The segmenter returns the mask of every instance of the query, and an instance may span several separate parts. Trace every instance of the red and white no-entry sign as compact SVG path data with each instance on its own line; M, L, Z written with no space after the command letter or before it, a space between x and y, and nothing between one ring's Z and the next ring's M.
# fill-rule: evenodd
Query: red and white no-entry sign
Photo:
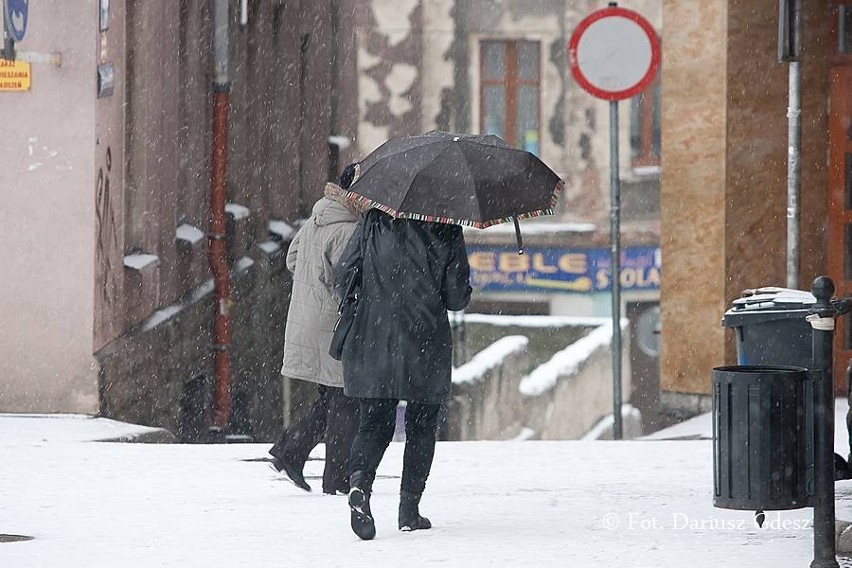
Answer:
M595 97L612 101L629 98L644 90L653 80L659 67L660 59L659 43L655 30L648 21L636 12L618 7L609 7L594 12L581 21L569 41L570 70L580 86Z

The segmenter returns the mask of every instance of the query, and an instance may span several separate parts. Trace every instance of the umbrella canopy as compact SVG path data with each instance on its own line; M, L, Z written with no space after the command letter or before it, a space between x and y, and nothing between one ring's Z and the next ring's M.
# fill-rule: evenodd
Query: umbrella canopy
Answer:
M563 184L559 176L533 154L513 147L495 135L455 134L433 130L425 134L389 140L361 161L357 179L349 189L349 196L362 203L379 209L395 217L484 228L499 223L552 213Z

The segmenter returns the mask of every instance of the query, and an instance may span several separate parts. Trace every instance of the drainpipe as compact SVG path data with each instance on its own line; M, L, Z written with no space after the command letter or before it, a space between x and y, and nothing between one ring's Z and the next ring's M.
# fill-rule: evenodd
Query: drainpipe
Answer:
M228 72L229 20L229 0L214 0L213 48L214 56L212 137L212 165L208 249L208 260L214 279L215 312L214 321L214 381L213 426L218 429L226 429L230 421L231 407L230 349L231 337L230 304L230 274L226 253L226 223L228 126L230 83Z
M799 274L799 225L800 209L799 204L801 177L800 155L801 151L801 50L801 7L800 0L779 0L779 32L778 51L779 61L789 63L788 82L788 167L787 190L787 288L798 288Z

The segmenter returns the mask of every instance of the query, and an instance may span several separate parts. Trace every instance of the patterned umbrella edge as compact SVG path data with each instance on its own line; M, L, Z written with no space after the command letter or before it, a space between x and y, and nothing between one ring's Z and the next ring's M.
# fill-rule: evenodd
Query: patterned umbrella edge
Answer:
M479 221L400 211L381 203L368 198L354 191L344 191L344 195L356 202L363 209L374 208L384 212L395 218L400 218L421 221L460 225L483 229L495 225L510 222L514 219L522 220L547 215L552 215L560 193L564 190L564 181L560 179L555 185L548 200L549 203L547 207L500 218Z

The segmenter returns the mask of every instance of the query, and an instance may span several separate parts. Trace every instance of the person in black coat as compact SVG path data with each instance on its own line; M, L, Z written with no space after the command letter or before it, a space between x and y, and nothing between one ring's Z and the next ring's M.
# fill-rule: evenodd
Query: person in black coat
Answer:
M360 262L361 282L353 325L343 345L342 357L345 395L359 400L359 427L350 454L350 488L349 499L352 529L362 539L369 540L375 536L375 527L369 504L371 489L377 468L394 433L396 408L400 400L407 401L405 420L406 435L398 521L400 530L429 529L432 523L419 513L419 503L432 464L437 436L438 416L441 404L451 396L452 335L446 311L464 309L470 301L469 267L461 226L394 218L376 209L372 209L360 220L335 269L335 289L339 298L344 294L355 266Z

